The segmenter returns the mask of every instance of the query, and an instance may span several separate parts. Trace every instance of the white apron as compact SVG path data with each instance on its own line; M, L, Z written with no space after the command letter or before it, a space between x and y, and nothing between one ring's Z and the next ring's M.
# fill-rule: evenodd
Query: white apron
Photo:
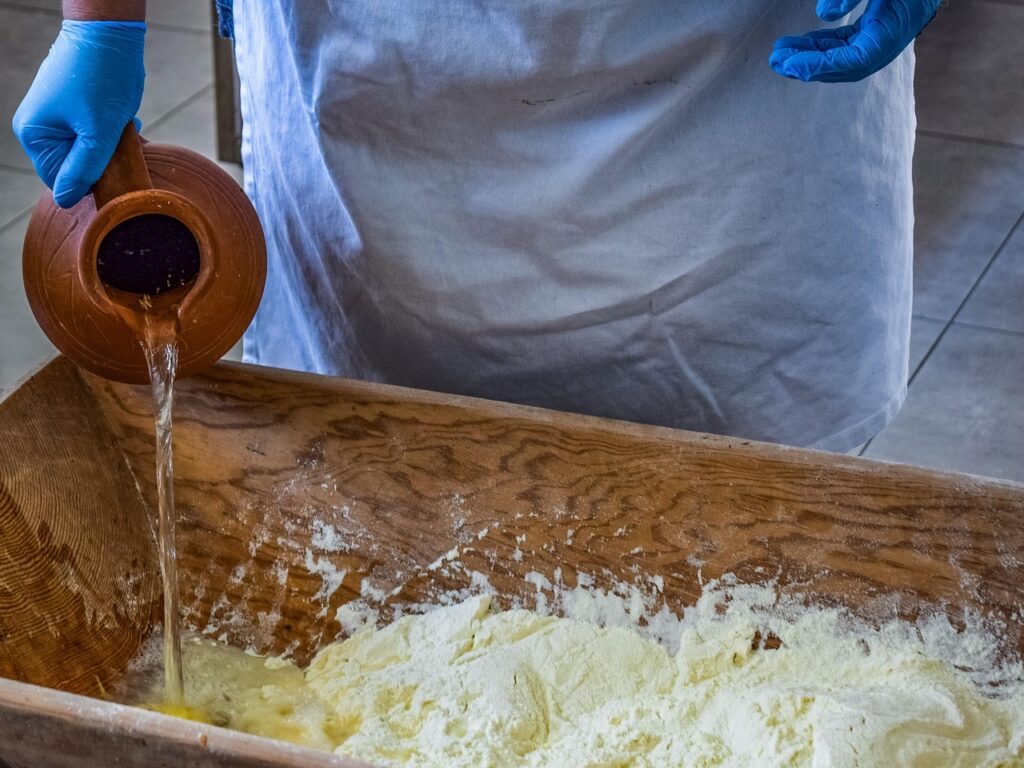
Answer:
M911 162L915 129L912 50L864 84L808 85L780 78L766 64L775 38L819 27L812 0L621 1L567 0L235 0L234 23L242 90L246 184L267 232L270 262L266 296L245 341L247 361L749 438L844 450L869 438L895 414L905 397L911 298L912 226Z

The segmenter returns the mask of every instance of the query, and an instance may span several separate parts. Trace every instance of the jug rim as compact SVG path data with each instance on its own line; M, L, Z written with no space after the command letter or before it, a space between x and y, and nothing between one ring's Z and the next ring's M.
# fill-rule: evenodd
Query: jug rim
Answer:
M179 193L167 190L151 188L127 192L105 203L87 225L80 242L78 257L79 278L92 304L98 309L127 323L140 339L144 329L144 312L149 311L156 314L173 313L179 318L208 291L212 278L216 273L216 249L212 248L213 236L210 221L197 205ZM114 228L127 221L145 215L160 215L173 218L187 228L195 239L199 253L199 270L190 282L178 288L153 296L120 290L103 282L99 275L97 262L100 246Z

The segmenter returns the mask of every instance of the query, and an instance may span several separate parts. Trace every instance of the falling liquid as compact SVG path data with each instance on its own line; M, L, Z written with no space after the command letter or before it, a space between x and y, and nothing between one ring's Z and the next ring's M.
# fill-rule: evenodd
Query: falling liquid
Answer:
M144 346L150 376L155 414L156 472L159 514L158 544L160 565L164 590L164 704L169 707L184 707L184 691L182 667L175 537L175 509L173 485L172 417L174 381L178 362L176 323L173 318L157 317L147 312Z

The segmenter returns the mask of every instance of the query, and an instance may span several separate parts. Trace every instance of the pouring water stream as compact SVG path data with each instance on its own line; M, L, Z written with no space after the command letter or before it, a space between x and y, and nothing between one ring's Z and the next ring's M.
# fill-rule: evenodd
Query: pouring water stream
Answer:
M178 360L176 320L172 317L159 317L147 312L145 316L145 333L144 346L151 382L155 418L156 472L159 515L158 543L159 557L164 593L164 704L171 707L184 707L184 691L181 648L175 533L175 510L173 478L172 418L174 383Z

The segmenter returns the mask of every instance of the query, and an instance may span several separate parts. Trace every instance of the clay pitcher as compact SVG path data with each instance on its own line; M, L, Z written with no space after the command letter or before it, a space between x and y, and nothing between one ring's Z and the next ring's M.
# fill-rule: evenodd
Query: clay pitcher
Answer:
M144 142L129 123L105 173L87 196L71 209L58 209L50 193L44 193L31 216L23 251L23 277L28 300L37 322L55 346L78 365L105 378L130 383L147 383L149 378L142 343L147 316L177 319L180 377L197 373L215 362L236 343L256 312L266 278L266 249L263 233L253 206L234 180L214 162L182 147Z

